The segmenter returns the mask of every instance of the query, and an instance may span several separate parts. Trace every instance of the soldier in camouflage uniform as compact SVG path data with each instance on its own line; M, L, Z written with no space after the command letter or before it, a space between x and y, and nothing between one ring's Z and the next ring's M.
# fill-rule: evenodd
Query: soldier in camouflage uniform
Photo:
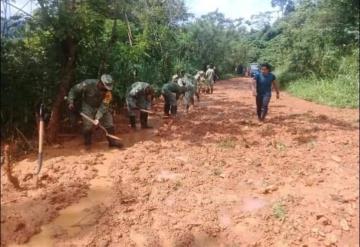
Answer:
M177 112L177 98L178 100L180 94L185 93L186 90L185 87L180 87L178 83L178 79L179 79L177 75L174 75L171 82L169 82L163 85L161 92L164 98L165 103L164 106L164 112L165 116L169 116L171 111L171 115L176 116Z
M114 134L115 132L112 115L109 111L109 105L112 99L112 77L109 75L103 74L100 80L96 79L89 79L85 80L78 84L72 87L68 95L68 106L71 111L75 110L74 101L80 98L81 100L81 111L88 116L93 119L94 119L96 124L100 123L107 130L109 134ZM93 124L84 118L83 119L83 132L85 144L86 148L90 148L91 144L91 139ZM121 148L123 145L118 141L107 137L110 147L116 147Z
M205 75L204 71L198 71L196 75L194 76L195 80L196 91L196 95L199 102L200 99L200 95L203 91L206 85L205 84Z
M177 82L180 87L186 86L185 85L185 72L184 70L180 70L179 73L178 73L175 75L173 77L177 75L178 77Z
M191 75L187 74L186 73L183 80L184 82L184 86L186 90L184 97L184 103L186 108L186 112L188 112L190 105L194 105L194 96L196 93L196 88L195 81Z
M130 123L132 128L136 129L136 110L143 109L147 110L150 109L152 97L154 96L154 90L151 85L145 82L134 82L128 91L126 101L129 115ZM148 128L152 128L148 124L148 113L140 111L140 118L141 128L145 129Z
M205 75L208 88L208 90L207 91L212 94L213 92L214 82L215 76L215 72L212 65L208 65L207 68L206 75Z
M178 73L173 76L173 78L177 77L176 81L179 86L181 87L185 87L186 84L185 79L185 72L184 70L180 70ZM184 98L185 93L180 93L177 98L177 100L183 100Z

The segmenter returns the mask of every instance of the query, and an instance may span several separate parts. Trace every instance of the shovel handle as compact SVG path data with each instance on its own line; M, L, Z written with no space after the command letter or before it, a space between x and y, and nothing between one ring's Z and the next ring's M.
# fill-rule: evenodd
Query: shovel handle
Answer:
M95 121L96 120L94 120L82 112L80 112L80 115L90 122L94 125L100 127L106 134L107 136L108 134L108 133L106 129L100 124L96 124Z
M80 112L80 115L90 122L94 125L96 125L94 120L82 112Z
M43 151L44 133L44 105L42 104L40 105L39 114L39 133L38 139L39 137L38 152L38 166L35 174L38 175L40 172L42 167L43 159Z
M139 108L139 111L151 114L155 114L155 112L144 109Z

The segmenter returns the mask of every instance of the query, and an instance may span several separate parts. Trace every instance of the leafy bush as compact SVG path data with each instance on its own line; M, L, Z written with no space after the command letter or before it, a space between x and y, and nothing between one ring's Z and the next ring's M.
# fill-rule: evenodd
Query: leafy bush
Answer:
M326 77L318 77L314 75L298 79L288 85L288 90L293 94L302 98L323 104L339 107L359 108L359 79L358 68L359 64L358 57L359 51L356 47L352 52L352 54L341 58L339 62L339 68Z

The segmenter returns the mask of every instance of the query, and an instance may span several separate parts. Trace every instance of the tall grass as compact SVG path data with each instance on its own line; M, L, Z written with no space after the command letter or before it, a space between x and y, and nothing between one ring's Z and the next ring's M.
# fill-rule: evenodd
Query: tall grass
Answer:
M292 94L298 97L311 101L331 106L345 108L359 108L359 62L358 58L359 53L359 49L354 49L352 54L341 58L340 59L337 71L335 71L327 76L319 76L313 72L301 77L297 72L286 72L286 70L278 70L278 79L283 87Z
M349 108L359 108L359 86L358 79L350 78L346 75L342 75L334 78L329 78L321 79L314 76L309 77L300 79L292 83L290 83L287 89L290 93L296 96L307 100L316 102L318 103L336 107Z

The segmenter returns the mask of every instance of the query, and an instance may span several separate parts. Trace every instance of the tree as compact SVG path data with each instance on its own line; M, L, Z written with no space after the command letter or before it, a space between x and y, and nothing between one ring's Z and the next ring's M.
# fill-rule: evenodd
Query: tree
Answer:
M262 31L267 29L271 27L272 12L268 11L266 12L262 12L258 14L254 15L251 16L251 26L253 29Z
M40 8L36 10L31 19L23 17L11 17L6 36L2 25L1 54L1 116L2 136L9 137L17 128L28 135L34 134L35 130L37 105L43 100L49 109L50 120L47 133L50 141L54 141L59 130L67 125L63 99L73 84L87 78L96 78L102 73L110 73L114 78L114 109L122 106L128 86L135 81L147 81L159 89L180 67L192 73L205 68L207 64L214 63L222 74L232 73L235 65L266 61L275 66L281 82L286 82L311 75L321 78L335 78L339 73L347 74L341 79L346 82L357 76L355 57L358 52L359 30L359 2L352 0L333 1L321 0L282 1L272 1L273 6L280 8L283 13L282 17L272 23L272 12L261 13L252 17L250 21L228 19L221 13L216 11L197 18L192 17L186 10L184 0L140 0L136 1L124 0L89 0L85 1L69 0L60 1L50 0L38 0ZM292 8L295 1L296 9Z
M279 7L280 11L282 16L286 16L287 15L295 10L295 4L293 0L271 0L271 3L272 7Z

